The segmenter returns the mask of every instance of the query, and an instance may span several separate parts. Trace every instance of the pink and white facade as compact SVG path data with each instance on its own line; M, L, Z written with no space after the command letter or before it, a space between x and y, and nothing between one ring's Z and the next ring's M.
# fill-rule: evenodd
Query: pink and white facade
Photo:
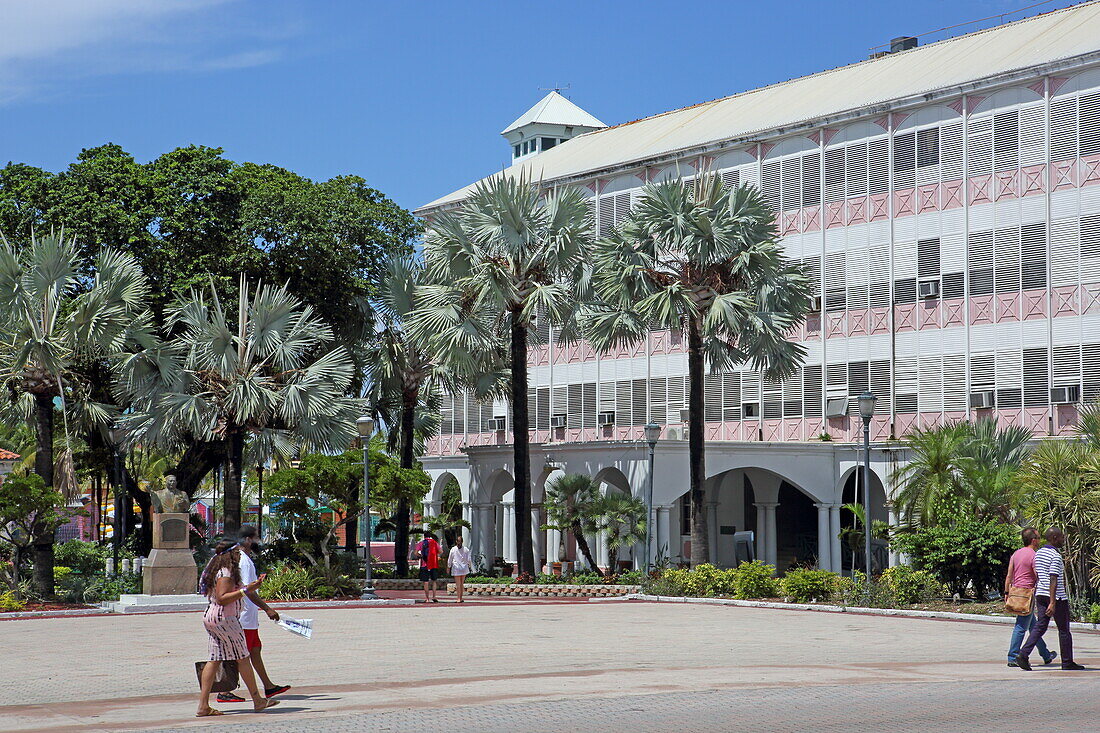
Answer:
M1100 5L1090 3L621 126L589 132L511 167L587 190L600 233L622 220L646 182L714 170L727 181L758 185L775 210L786 252L816 273L821 306L792 336L809 352L801 371L785 383L768 383L748 368L711 376L705 386L711 557L719 565L733 562L732 531L754 530L758 557L783 565L814 560L823 568L841 568L839 504L850 500L862 428L853 397L869 389L879 398L871 436L879 517L888 518L889 476L905 456L889 442L916 427L984 416L1049 437L1070 433L1080 404L1100 398ZM599 354L585 343L557 344L552 328L531 352L531 404L535 503L547 478L560 471L597 474L608 488L644 495L648 474L641 426L652 420L667 426L657 450L654 498L658 553L676 559L688 551L682 507L688 472L681 409L686 406L684 344L677 333L654 331L637 347ZM459 481L474 529L470 542L485 557L514 557L514 531L509 534L510 436L489 420L508 415L507 405L482 405L458 394L445 405L443 433L429 445L423 464L437 479L436 494L451 476ZM557 538L538 531L542 558L557 560ZM425 216L460 202L465 189L424 207ZM656 135L678 141L676 150L655 146Z

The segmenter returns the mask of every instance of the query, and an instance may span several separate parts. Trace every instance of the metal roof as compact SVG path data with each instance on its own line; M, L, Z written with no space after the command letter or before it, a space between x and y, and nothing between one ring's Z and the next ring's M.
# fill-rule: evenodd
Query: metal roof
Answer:
M532 123L540 123L591 128L605 128L605 124L556 91L552 91L543 98L501 132L502 135Z
M0 460L5 461L12 461L16 460L20 458L19 454L14 453L10 451L4 449L0 449Z
M517 175L524 171L533 180L552 181L596 172L725 141L760 136L823 117L861 111L873 112L875 107L942 89L949 89L1033 67L1100 51L1100 0L1093 1L946 40L635 121L583 134L529 159L514 164L496 175ZM461 200L469 194L476 182L417 209L420 214Z

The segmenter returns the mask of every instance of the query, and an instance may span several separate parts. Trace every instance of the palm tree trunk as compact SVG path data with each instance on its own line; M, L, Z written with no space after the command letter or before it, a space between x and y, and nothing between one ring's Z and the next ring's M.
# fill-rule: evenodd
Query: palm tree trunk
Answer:
M400 429L400 468L412 469L415 461L414 425L415 411L419 396L417 389L404 389L402 396L402 407ZM409 498L404 495L399 495L397 503L395 518L396 529L395 536L395 568L397 577L406 577L409 572L409 563L408 559L410 538L409 531L411 508Z
M53 487L54 477L54 454L53 443L54 411L53 394L34 394L35 410L36 448L35 455L35 473L41 477L47 486ZM34 584L39 595L45 599L52 599L54 595L54 545L56 537L55 531L36 531L33 538Z
M531 531L530 471L527 356L527 324L523 322L518 311L513 311L511 315L511 349L512 425L514 452L515 486L514 496L515 526L519 572L534 576L535 572Z
M693 567L709 561L707 529L704 513L704 502L703 483L705 474L704 455L704 404L703 389L705 368L702 339L698 321L694 318L688 320L689 432L689 472L691 563Z
M223 489L223 512L224 527L223 532L226 537L234 537L240 528L242 515L241 502L244 441L244 434L235 430L229 437L228 469Z
M579 521L574 521L572 527L575 540L579 549L591 568L598 571L598 566L587 541L584 535L583 530ZM563 541L563 558L564 556L564 539Z
M204 442L196 441L190 443L187 449L180 458L174 469L166 472L175 476L177 480L177 488L185 493L189 498L193 498L199 489L202 481L209 473L226 460L226 444L221 441Z

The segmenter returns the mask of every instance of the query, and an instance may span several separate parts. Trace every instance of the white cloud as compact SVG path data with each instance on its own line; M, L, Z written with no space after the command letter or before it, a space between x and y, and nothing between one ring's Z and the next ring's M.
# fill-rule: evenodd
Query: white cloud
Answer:
M283 34L238 13L239 0L0 0L0 28L4 35L0 47L0 102L50 90L61 91L75 80L106 74L183 69L211 71L245 68L271 62L279 56L277 44Z

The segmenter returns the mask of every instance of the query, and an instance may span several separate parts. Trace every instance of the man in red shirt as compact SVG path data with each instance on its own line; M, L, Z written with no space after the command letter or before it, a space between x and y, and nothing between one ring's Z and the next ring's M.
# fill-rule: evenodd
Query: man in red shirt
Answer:
M424 534L424 539L416 544L416 556L420 561L419 577L423 584L426 602L438 603L436 596L436 582L439 571L441 548L434 533L428 532ZM429 585L431 593L429 598Z

